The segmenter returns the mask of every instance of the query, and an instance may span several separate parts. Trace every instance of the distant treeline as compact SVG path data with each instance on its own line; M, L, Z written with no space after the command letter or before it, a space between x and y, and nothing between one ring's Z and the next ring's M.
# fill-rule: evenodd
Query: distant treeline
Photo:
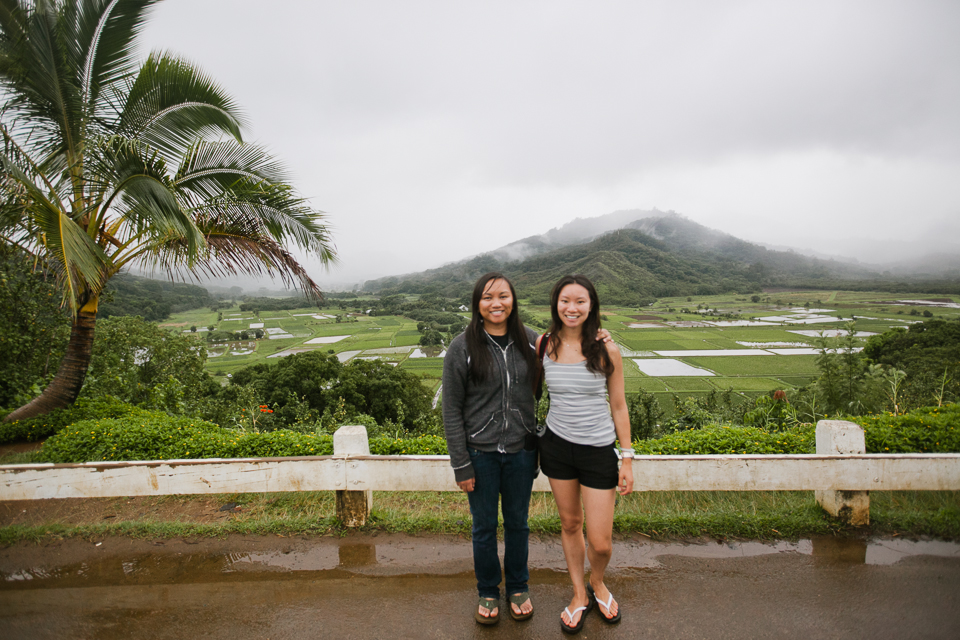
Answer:
M129 316L138 315L149 321L160 321L168 318L171 314L208 306L215 301L206 289L196 285L156 280L127 274L120 274L111 279L100 301L97 318L107 318L113 316Z
M894 293L917 293L951 295L960 295L960 279L941 279L891 280L884 279L870 280L850 280L828 279L820 280L783 278L775 283L771 283L771 287L790 289L806 289L817 290L870 291Z
M278 298L256 297L257 298L245 297L239 308L242 311L276 311L296 309L315 308L322 308L317 302L301 296L293 296L295 297Z

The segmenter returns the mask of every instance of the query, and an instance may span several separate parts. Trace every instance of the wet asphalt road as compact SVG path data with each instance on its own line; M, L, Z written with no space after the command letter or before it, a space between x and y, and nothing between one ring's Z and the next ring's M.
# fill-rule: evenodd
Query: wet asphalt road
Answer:
M310 638L560 638L559 614L572 594L557 539L536 541L531 546L531 588L537 613L530 621L517 623L504 614L496 627L480 627L472 619L476 596L468 541L453 538L378 535L293 539L238 537L221 540L155 542L115 539L92 542L69 540L45 547L22 544L0 550L0 638L86 638L109 639L171 638L255 639ZM794 543L660 544L637 538L617 541L607 583L622 605L623 622L615 627L603 624L595 610L588 618L580 638L960 638L960 544L938 542L813 540Z

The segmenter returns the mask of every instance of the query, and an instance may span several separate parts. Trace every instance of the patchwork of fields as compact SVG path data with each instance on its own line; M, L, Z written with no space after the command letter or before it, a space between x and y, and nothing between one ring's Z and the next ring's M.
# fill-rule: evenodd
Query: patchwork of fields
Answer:
M926 299L922 296L856 292L795 291L764 294L759 302L734 296L663 299L643 309L604 308L604 326L610 330L624 355L627 393L642 390L658 394L700 395L729 389L747 396L803 386L817 377L815 348L820 332L833 337L843 332L851 320L855 322L856 337L861 340L892 327L906 327L923 319L923 311L948 319L960 315L957 298ZM315 349L334 354L343 361L376 358L415 372L432 393L439 389L444 351L435 348L429 351L416 347L420 337L415 320L394 316L373 317L342 312L340 323L333 312L269 311L257 316L234 309L223 310L220 322L215 311L199 310L178 314L164 325L190 333L189 326L198 326L197 337L202 339L208 326L227 331L264 329L263 339L209 346L208 369L216 375L228 375L239 368L272 358ZM545 307L525 306L537 318L547 320L550 312Z

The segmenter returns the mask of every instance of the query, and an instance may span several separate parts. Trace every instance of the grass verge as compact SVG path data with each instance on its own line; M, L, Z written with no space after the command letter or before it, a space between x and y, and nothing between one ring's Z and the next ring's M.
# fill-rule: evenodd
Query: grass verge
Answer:
M960 540L960 492L874 492L871 496L871 524L866 527L850 527L826 515L817 504L811 492L664 492L635 494L618 499L614 527L618 533L643 535L655 539L697 538L796 539L813 535L868 536L874 535L929 536L950 540ZM0 544L70 537L92 538L115 536L142 538L220 537L230 534L263 535L339 535L347 531L336 518L332 491L276 494L245 494L192 497L177 496L7 503L5 523L0 529ZM470 536L471 519L465 494L440 492L382 492L374 495L374 510L366 529L410 533L440 533ZM551 495L535 493L531 501L529 524L533 534L559 534L560 524ZM28 506L31 518L21 517L19 506Z

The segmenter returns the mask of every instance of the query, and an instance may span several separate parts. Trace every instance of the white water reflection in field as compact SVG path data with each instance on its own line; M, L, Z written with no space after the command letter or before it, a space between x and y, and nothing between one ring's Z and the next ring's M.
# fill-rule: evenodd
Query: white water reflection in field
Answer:
M417 358L438 357L442 358L446 355L446 350L439 350L439 348L435 348L425 347L426 351L420 348L416 348L409 356L411 358Z
M720 327L741 327L764 326L774 326L774 323L770 322L764 322L752 320L737 320L733 321L707 321L703 324L707 326Z
M402 346L398 347L389 347L385 348L369 349L364 352L369 355L394 354L404 354L409 352L414 347L410 346Z
M849 335L847 331L842 329L825 329L823 330L788 330L788 332L809 337L819 337L822 333L823 337L836 338ZM855 337L862 338L878 335L877 333L864 331L857 331L854 335Z
M748 347L755 348L789 347L808 347L807 343L799 342L778 342L774 341L770 342L757 342L737 341L737 344ZM792 332L795 333L804 333L802 332Z
M633 359L640 371L649 376L658 377L681 376L714 376L714 373L705 369L697 368L677 360L669 359Z
M708 322L694 321L671 321L666 323L667 325L678 328L700 328L713 326L713 323Z
M342 335L340 336L333 336L319 337L308 340L303 344L331 344L340 341L351 336L347 335Z
M718 356L754 356L771 355L770 352L756 349L715 349L713 350L680 350L654 351L657 355L670 358L683 357Z
M236 342L229 342L207 345L207 357L212 358L228 355L248 355L253 353L256 347L256 341L240 341Z
M344 351L337 354L338 360L342 363L347 361L361 353L361 350L356 350L352 351Z
M900 305L910 305L947 308L960 308L960 303L943 301L923 300L897 300L893 301L884 301L883 304Z
M291 349L287 349L268 356L266 358L275 358L284 357L295 354L307 352L314 351L314 349L308 348L293 348Z

